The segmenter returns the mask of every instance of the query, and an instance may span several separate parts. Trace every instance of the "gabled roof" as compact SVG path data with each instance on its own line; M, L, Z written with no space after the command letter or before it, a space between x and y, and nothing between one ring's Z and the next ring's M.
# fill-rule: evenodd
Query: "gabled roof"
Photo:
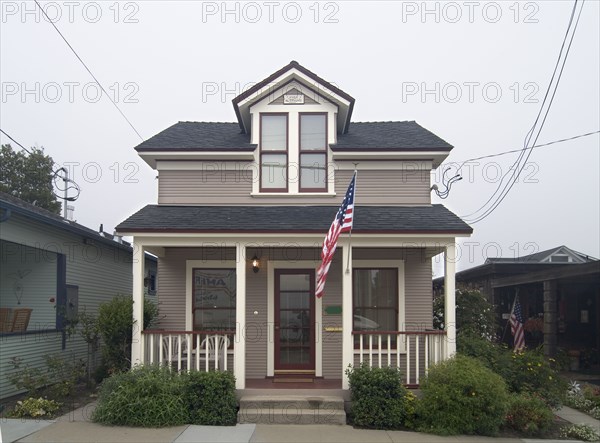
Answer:
M121 233L148 232L225 233L317 233L325 235L338 208L331 206L182 206L148 205L117 226L117 231ZM398 207L368 206L357 206L353 229L353 233L431 233L468 234L472 233L472 228L442 205Z
M488 258L485 263L539 263L550 262L546 260L556 254L565 254L573 257L575 261L569 263L588 262L595 261L596 259L571 249L563 245L543 251L520 257L512 258ZM568 264L565 261L559 264Z
M26 202L18 198L0 191L0 207L2 210L2 220L6 216L10 221L10 213L14 212L48 225L62 229L81 236L85 238L89 238L104 244L114 247L131 251L132 249L128 242L119 243L109 238L103 237L100 233L75 222L66 220L60 216L47 210Z
M226 122L182 122L180 121L138 145L135 149L139 152L150 151L202 151L206 150L213 151L253 151L257 146L250 144L250 136L247 134L241 134L237 123Z
M336 86L320 77L316 74L301 65L296 61L291 61L289 64L283 67L233 99L232 102L239 124L241 131L245 131L244 123L242 117L239 104L244 100L263 91L269 91L275 82L289 71L296 70L300 72L315 82L341 97L349 103L349 107L345 121L344 132L348 132L355 100L354 98Z
M347 134L339 136L336 144L331 145L332 151L363 150L443 150L448 151L452 149L452 145L421 126L414 121L399 121L389 122L354 122Z
M336 144L329 145L333 151L413 151L425 150L440 151L449 151L453 146L412 120L399 122L354 122L347 134L340 134ZM183 122L179 122L138 145L135 149L139 152L166 151L221 151L250 152L256 150L256 144L250 144L250 135L240 133L237 123Z

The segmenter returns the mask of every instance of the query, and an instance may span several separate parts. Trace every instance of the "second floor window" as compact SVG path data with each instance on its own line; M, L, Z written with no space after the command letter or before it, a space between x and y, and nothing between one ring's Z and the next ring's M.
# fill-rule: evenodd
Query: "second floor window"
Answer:
M270 192L287 192L288 188L288 182L287 178L288 168L288 119L287 114L261 114L260 127L260 189Z
M327 115L324 113L301 113L300 116L299 158L300 162L300 185L299 187L301 192L320 192L327 191Z

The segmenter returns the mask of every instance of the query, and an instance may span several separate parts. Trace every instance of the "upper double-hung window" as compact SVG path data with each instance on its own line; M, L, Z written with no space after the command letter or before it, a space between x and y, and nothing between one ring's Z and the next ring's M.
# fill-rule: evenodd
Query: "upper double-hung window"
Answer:
M288 192L288 114L261 114L260 119L260 185L261 191L274 192Z
M327 192L327 113L300 113L299 118L299 131L300 133L299 142L300 183L299 188L300 192Z

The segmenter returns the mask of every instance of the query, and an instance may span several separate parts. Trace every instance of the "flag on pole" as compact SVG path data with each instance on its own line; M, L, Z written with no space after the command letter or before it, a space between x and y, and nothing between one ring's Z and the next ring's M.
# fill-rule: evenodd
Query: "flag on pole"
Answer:
M511 327L511 331L513 336L514 346L514 352L519 351L525 347L524 332L523 323L523 319L521 306L517 295L514 302L512 311L509 320Z
M321 254L322 262L318 269L317 276L316 292L315 295L319 298L323 296L326 277L337 246L337 242L341 233L346 232L351 232L353 224L354 201L356 178L356 172L355 172L347 190L345 197L336 215L324 240Z

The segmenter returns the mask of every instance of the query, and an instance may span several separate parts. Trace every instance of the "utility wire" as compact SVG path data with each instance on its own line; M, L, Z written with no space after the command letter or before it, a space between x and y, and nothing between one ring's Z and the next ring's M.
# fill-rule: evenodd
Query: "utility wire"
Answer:
M593 135L600 133L600 129L596 131L590 132L567 138L561 139L546 143L533 146L530 148L533 149L552 145L585 137ZM483 159L496 157L508 154L522 151L522 147L518 149L515 149L492 154L468 159L461 162L457 172L461 170L463 165L469 162Z
M30 155L34 155L33 154L30 150L26 148L21 144L0 128L0 132L4 134L6 136L12 141L25 151Z
M535 121L532 127L526 135L523 148L518 158L510 169L503 177L497 189L492 195L478 210L464 217L467 222L472 224L477 223L488 217L502 202L506 197L516 182L519 176L526 164L540 135L554 100L570 50L579 21L585 0L582 1L582 6L577 17L568 45L563 58L563 53L573 22L578 2L578 0L575 0L568 25L554 70L541 106ZM488 204L496 195L502 186L504 179L510 172L510 177L491 206L484 210ZM550 99L544 113L544 108L549 95ZM537 126L543 112L544 115L538 128ZM560 68L556 82L554 82L559 66ZM475 215L483 210L483 214ZM532 139L533 141L532 146L529 146Z
M47 19L62 38L67 45L71 50L76 57L84 67L101 89L104 94L106 95L117 110L126 121L129 125L142 141L144 141L144 139L137 130L131 122L108 93L103 86L68 41L61 32L56 25L53 20L52 21L39 3L38 0L34 0L36 4Z

